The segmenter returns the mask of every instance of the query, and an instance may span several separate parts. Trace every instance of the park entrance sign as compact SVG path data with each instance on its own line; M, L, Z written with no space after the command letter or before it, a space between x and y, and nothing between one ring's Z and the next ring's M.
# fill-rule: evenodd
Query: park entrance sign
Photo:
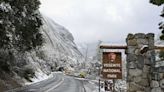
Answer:
M103 56L102 67L102 73L101 71L103 79L122 79L122 63L121 52L103 52Z
M128 63L126 64L127 74L127 92L164 92L163 89L164 87L160 85L163 84L164 84L164 76L163 69L162 67L158 68L157 69L156 62L156 55L155 50L164 50L164 46L160 45L161 46L155 46L154 42L154 34L152 33L145 34L143 33L138 33L134 34L129 34L126 39L126 41L127 45L100 45L101 52L102 56L102 71L100 76L105 82L105 90L108 91L108 87L110 90L112 87L112 91L110 92L121 92L122 90L122 88L121 87L119 91L119 87L115 87L115 81L122 78L122 68L120 67L125 66L121 64L121 53L119 52L103 52L106 51L110 51L107 49L122 49L125 51L126 57L126 61L124 61ZM111 79L113 80L113 86L110 88L111 83L109 86L108 80L112 80ZM158 87L154 86L151 85L154 83L158 85ZM136 80L137 78L137 82Z

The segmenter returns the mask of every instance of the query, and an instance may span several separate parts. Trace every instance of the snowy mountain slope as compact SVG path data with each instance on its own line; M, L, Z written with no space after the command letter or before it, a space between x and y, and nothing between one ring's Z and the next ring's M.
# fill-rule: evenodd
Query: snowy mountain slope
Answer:
M50 74L52 71L57 70L58 67L63 67L71 69L83 62L83 57L81 53L77 48L75 42L74 44L74 39L71 33L66 29L64 27L57 24L54 21L47 17L43 16L43 26L41 29L41 31L43 35L44 40L44 44L43 47L37 50L35 50L31 52L26 53L25 58L26 56L26 61L29 63L23 67L33 69L35 72L35 77L31 80L34 82L44 79L47 77L47 74Z
M19 15L17 17L13 14L17 14L18 11L13 11L14 9L13 10L10 4L12 4L4 1L6 0L2 0L0 4L0 11L4 13L1 14L7 15L0 18L0 26L7 30L3 30L3 28L1 28L2 30L1 35L3 34L9 36L9 40L10 38L12 40L7 43L12 46L8 49L1 48L0 51L0 59L1 66L0 70L1 74L0 79L0 91L14 88L16 84L16 86L24 85L24 82L31 81L35 82L48 77L47 75L56 70L60 67L68 68L73 70L78 65L84 61L83 57L79 50L77 48L75 42L74 44L74 39L71 33L66 29L64 27L57 24L52 20L50 19L41 14L41 16L43 16L43 25L40 29L41 33L43 34L44 42L43 47L27 52L22 52L18 51L17 46L14 46L15 33L13 32L18 32L16 28L18 24L14 21L20 20L21 22L19 23L23 23ZM25 12L22 11L21 14L23 14L23 17L29 17L24 14ZM37 14L40 15L39 11L36 11ZM29 26L28 31L32 30ZM26 29L21 29L22 31L26 30L27 31ZM3 33L3 31L5 31L8 33ZM22 9L26 10L26 7ZM0 39L4 41L4 38ZM10 82L6 81L10 79ZM33 18L34 17L30 17L30 19ZM10 31L10 29L11 25L12 27ZM13 15L12 17L10 16ZM7 18L12 18L10 19ZM27 38L29 37L28 35Z
M61 26L57 24L52 20L50 18L44 17L44 23L42 31L45 38L46 43L45 44L43 48L42 48L48 56L49 57L53 58L54 60L54 58L62 62L60 63L65 63L61 61L63 61L64 61L71 64L75 64L78 62L76 61L81 61L82 57L82 56L81 52L77 49L75 42L74 44L74 39L72 35L68 30Z

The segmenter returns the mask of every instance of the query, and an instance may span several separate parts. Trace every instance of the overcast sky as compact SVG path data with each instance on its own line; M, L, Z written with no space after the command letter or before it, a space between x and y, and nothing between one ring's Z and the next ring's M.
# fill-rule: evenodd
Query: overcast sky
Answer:
M40 10L41 12L50 17L54 19L54 21L63 26L67 28L73 35L77 44L82 43L95 43L99 41L97 40L101 40L105 42L124 43L125 43L125 39L128 33L133 33L142 32L146 33L151 32L158 34L161 32L158 29L158 23L162 20L159 16L160 13L162 9L162 7L158 7L153 5L149 3L149 0L41 0L42 6L41 4Z

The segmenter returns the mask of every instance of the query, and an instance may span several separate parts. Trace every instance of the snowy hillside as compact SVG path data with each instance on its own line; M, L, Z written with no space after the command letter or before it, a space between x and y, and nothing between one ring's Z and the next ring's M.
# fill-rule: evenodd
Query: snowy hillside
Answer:
M68 70L73 70L77 67L83 63L83 56L79 50L77 48L72 35L69 31L62 26L59 25L49 18L48 18L41 14L40 13L38 9L40 4L38 0L34 0L29 2L27 1L8 1L2 0L0 3L1 18L0 19L0 55L0 70L1 74L0 79L0 91L2 90L6 90L14 88L25 84L26 83L32 82L36 82L47 78L53 71L57 71L59 67L61 67Z
M17 65L16 67L12 67L14 72L16 72L16 78L18 78L18 80L23 80L21 79L25 80L20 82L22 86L23 84L24 86L24 82L30 84L28 83L31 83L26 81L28 80L35 82L40 81L47 78L50 73L51 75L51 72L58 70L59 67L64 67L65 69L69 69L74 70L74 68L81 64L83 61L84 60L82 55L80 51L77 48L75 42L74 44L74 39L71 33L66 29L64 27L57 24L52 20L50 18L44 17L43 18L43 25L41 29L41 33L43 34L44 41L44 45L40 48L32 51L30 52L26 52L23 56L21 55L15 55L16 59ZM28 70L30 70L30 74L34 72L34 77L26 80L21 76ZM32 76L30 75L29 75L27 76Z
M43 16L43 21L44 23L42 29L41 27L41 31L44 37L45 41L45 42L42 48L36 51L31 52L33 53L28 53L29 57L28 58L31 65L30 67L33 67L36 72L36 73L51 74L49 73L55 70L59 67L74 68L74 66L78 65L83 62L83 57L81 53L77 48L75 42L74 44L74 39L71 33L66 29L64 27L57 24L52 20L50 18L44 17Z
M79 61L81 61L82 57L82 55L77 48L75 42L74 44L74 39L71 33L66 29L64 27L57 24L52 20L46 17L44 17L44 21L43 32L45 36L46 42L45 47L43 48L47 53L49 57L50 55L53 59L54 57L60 61L64 61L68 63L74 64L78 62Z

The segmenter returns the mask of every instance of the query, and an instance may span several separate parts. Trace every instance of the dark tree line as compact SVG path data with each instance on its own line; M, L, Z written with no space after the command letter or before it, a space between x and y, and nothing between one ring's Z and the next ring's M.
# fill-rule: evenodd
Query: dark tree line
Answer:
M161 41L164 41L164 22L163 21L159 23L159 29L161 30L161 34L160 37L159 37ZM150 4L151 3L158 6L162 6L164 4L164 0L150 0ZM159 56L161 60L164 60L164 51L160 51ZM162 10L162 13L159 15L164 18L164 10Z
M150 0L150 3L160 6L161 5L164 3L164 0Z
M10 49L13 48L17 49L17 50L22 52L29 51L36 48L40 46L42 46L43 40L42 35L39 30L42 25L41 17L38 10L40 3L38 0L0 0L0 48Z
M24 55L25 52L29 52L42 46L43 42L44 42L43 37L40 31L40 27L43 25L42 22L41 16L38 10L39 9L40 1L38 0L0 0L0 72L7 72L12 74L12 72L15 72L22 77L23 77L28 80L31 80L28 78L34 76L34 71L31 70L33 69L27 69L23 67L27 64L26 58Z

